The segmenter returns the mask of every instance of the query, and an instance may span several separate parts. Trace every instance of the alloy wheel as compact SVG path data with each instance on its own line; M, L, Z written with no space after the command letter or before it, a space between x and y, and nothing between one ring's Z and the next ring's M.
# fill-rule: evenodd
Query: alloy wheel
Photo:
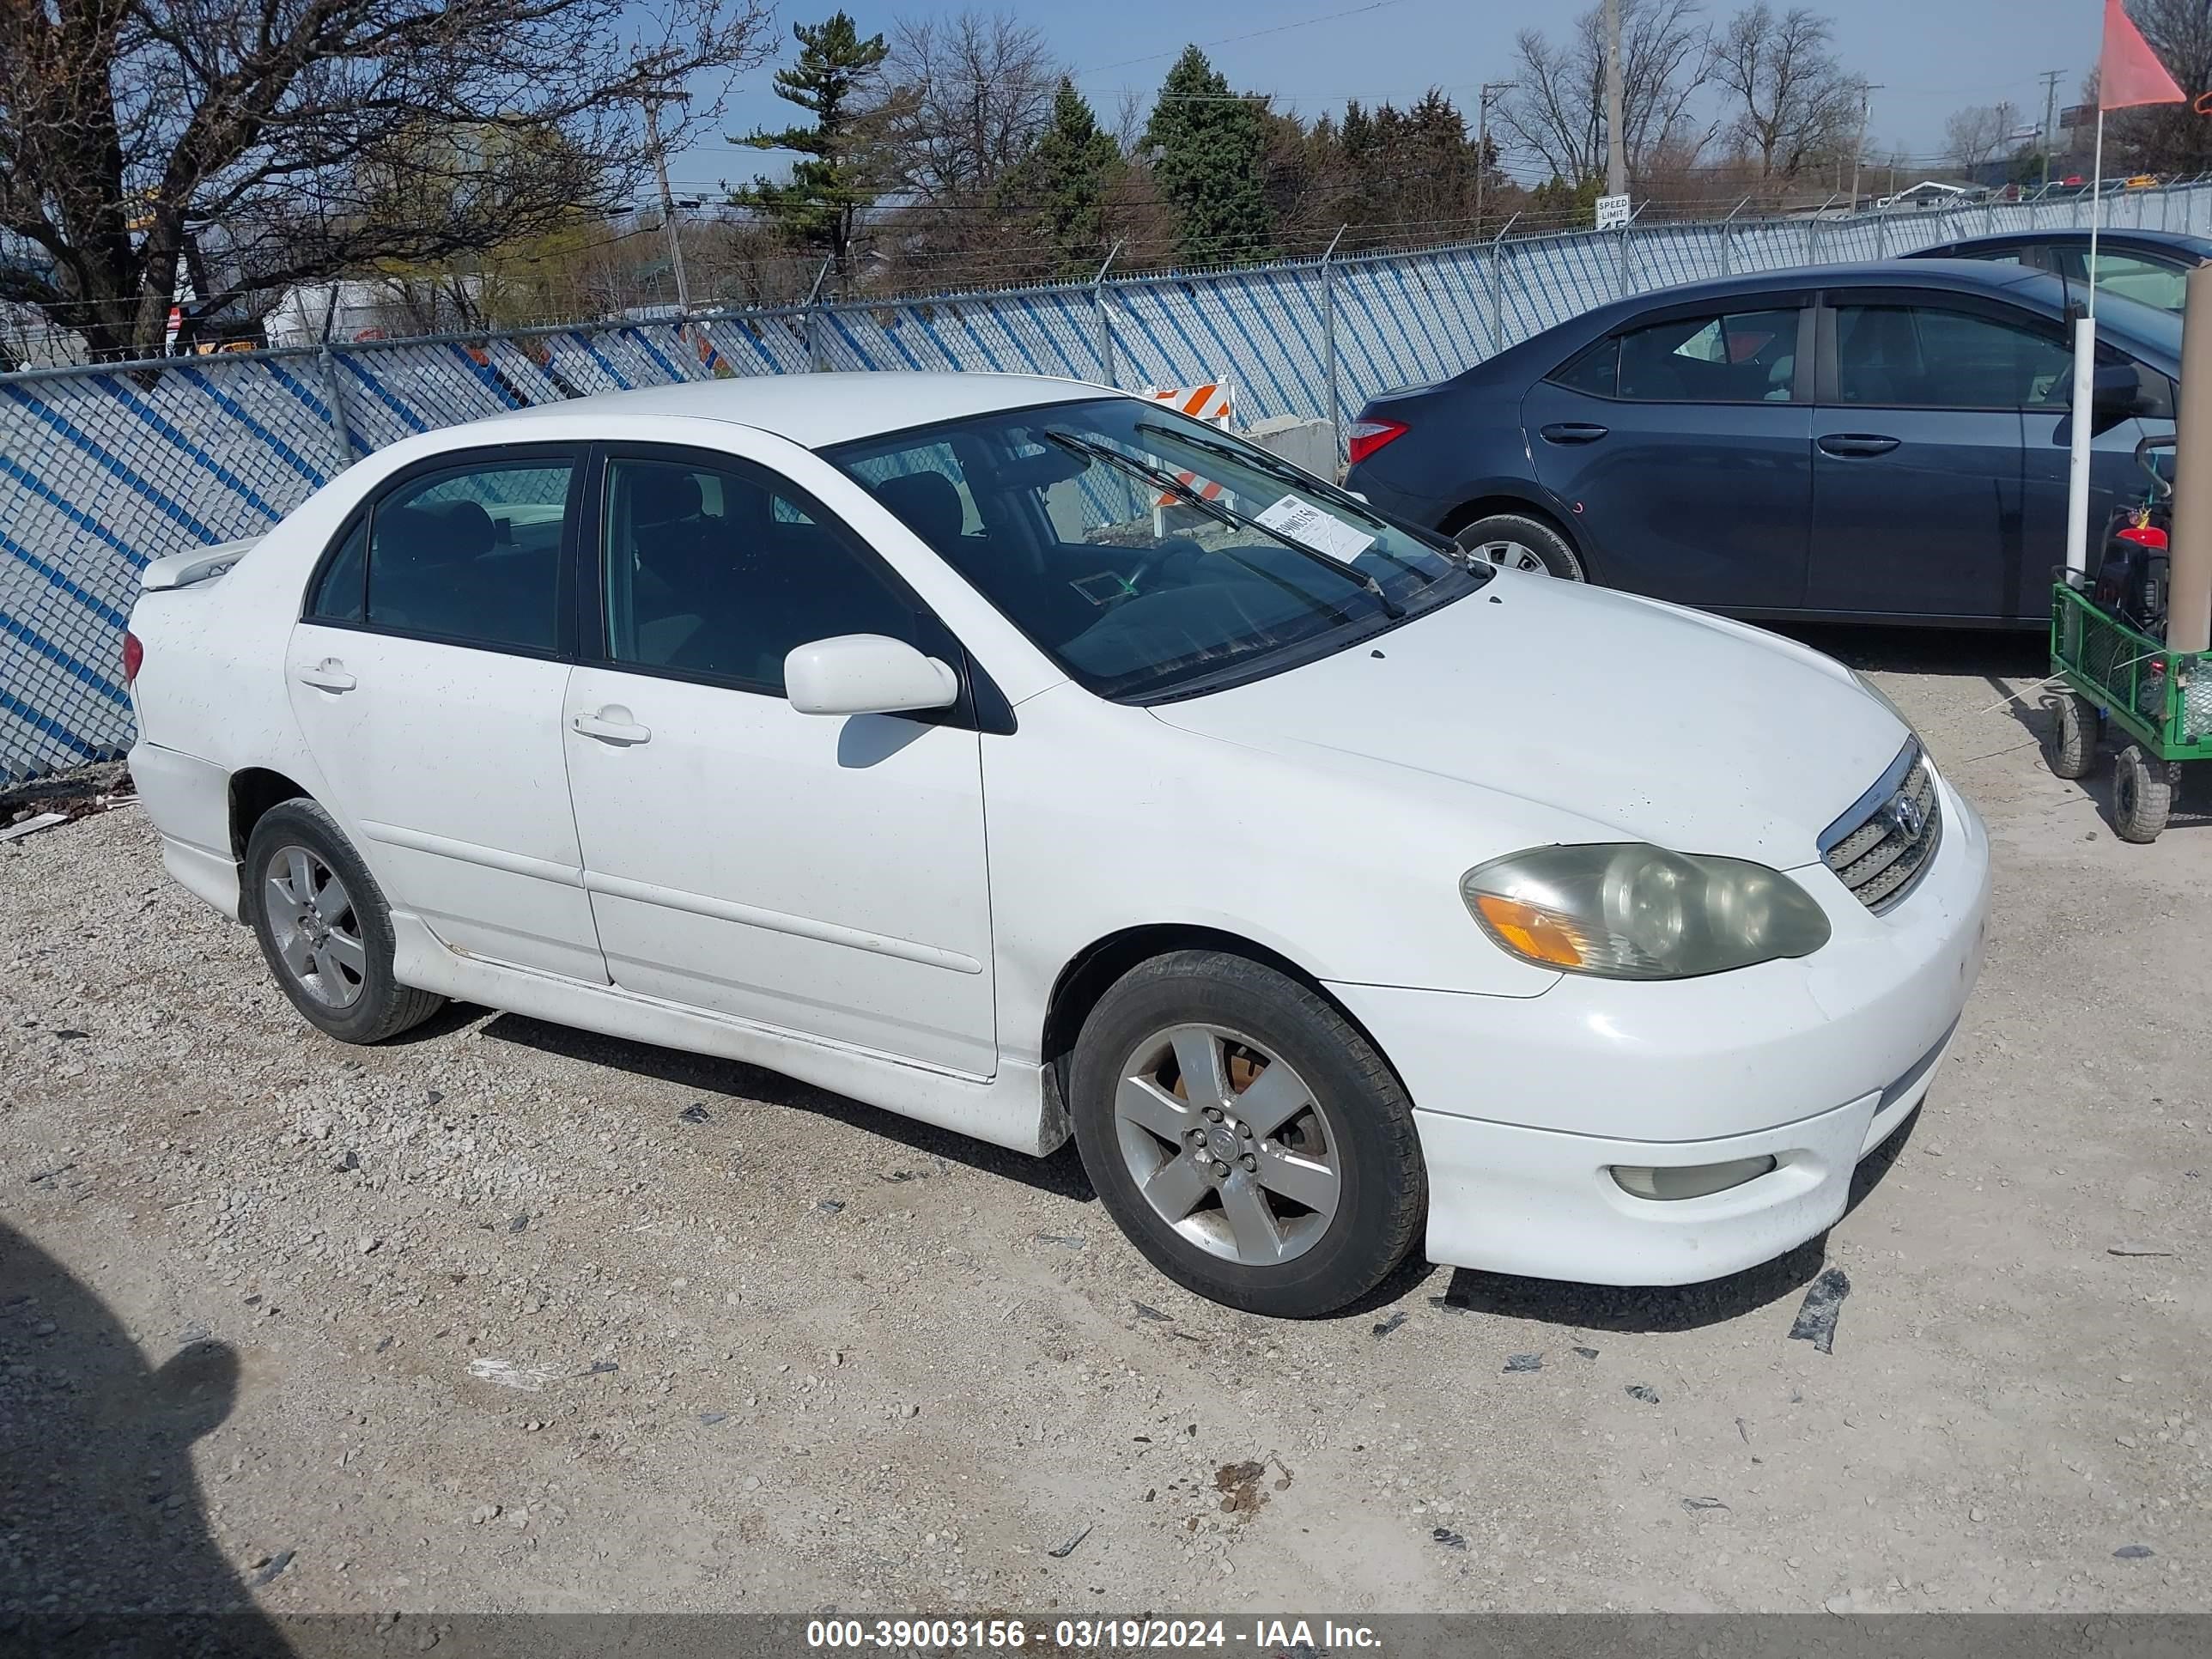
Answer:
M277 847L264 866L262 900L277 958L297 986L314 1001L334 1011L348 1008L360 999L365 988L368 957L353 901L336 872L316 852L295 843Z
M1159 1031L1138 1046L1121 1069L1114 1106L1119 1148L1133 1181L1156 1213L1188 1242L1217 1256L1250 1267L1275 1266L1297 1257L1322 1239L1336 1212L1342 1188L1339 1138L1315 1094L1288 1063L1240 1033L1211 1024L1186 1024Z

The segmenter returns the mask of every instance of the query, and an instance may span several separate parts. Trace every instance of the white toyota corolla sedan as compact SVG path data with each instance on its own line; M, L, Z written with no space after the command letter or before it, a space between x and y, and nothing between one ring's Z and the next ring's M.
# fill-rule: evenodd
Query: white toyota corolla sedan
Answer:
M1979 968L1990 881L1985 831L1886 699L1833 660L1760 630L1626 595L1489 568L1248 443L1141 399L1073 382L1008 376L887 374L744 380L598 398L422 434L358 463L259 539L166 559L148 569L125 649L142 734L130 761L176 879L254 930L276 981L310 1023L347 1042L389 1038L452 998L747 1062L1034 1155L1074 1138L1101 1200L1158 1268L1204 1296L1271 1315L1319 1316L1367 1293L1418 1243L1435 1262L1615 1285L1680 1284L1749 1267L1818 1234L1842 1215L1853 1170L1926 1095Z

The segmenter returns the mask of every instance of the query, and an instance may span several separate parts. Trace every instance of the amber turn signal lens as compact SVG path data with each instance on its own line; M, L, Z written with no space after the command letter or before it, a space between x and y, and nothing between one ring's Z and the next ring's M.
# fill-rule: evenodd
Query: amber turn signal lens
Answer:
M1583 959L1571 933L1550 913L1523 902L1492 894L1476 894L1474 898L1482 918L1504 942L1527 957L1565 967L1580 967Z

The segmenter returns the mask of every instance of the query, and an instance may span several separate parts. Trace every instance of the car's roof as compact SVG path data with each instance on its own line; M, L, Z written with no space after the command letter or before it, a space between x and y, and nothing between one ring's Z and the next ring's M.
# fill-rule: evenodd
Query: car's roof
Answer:
M811 448L991 411L1115 395L1109 388L1064 379L1005 374L901 372L771 374L694 382L597 395L587 398L532 406L472 424L495 428L540 416L575 416L588 410L592 420L608 422L610 436L625 422L673 416L720 421L761 428Z
M1903 265L1896 260L1866 261L1807 267L1793 267L1707 279L1633 295L1612 303L1603 309L1632 312L1710 297L1843 287L1895 286L1929 287L1931 283L1994 291L2033 282L2045 273L2017 265L1993 264L1985 261L1926 259Z
M1917 259L1942 258L1962 251L2008 249L2028 246L2087 246L2091 234L2087 227L2007 231L1954 240L1902 257ZM2103 227L2098 233L2100 246L2166 249L2193 258L2212 254L2212 240L2182 233L2148 228Z

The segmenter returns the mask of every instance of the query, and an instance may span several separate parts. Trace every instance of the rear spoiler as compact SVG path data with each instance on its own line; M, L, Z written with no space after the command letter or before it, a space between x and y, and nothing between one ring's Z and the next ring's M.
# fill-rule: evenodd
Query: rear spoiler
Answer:
M140 587L148 592L178 589L222 575L258 544L258 537L229 542L157 559L148 565L140 574Z

